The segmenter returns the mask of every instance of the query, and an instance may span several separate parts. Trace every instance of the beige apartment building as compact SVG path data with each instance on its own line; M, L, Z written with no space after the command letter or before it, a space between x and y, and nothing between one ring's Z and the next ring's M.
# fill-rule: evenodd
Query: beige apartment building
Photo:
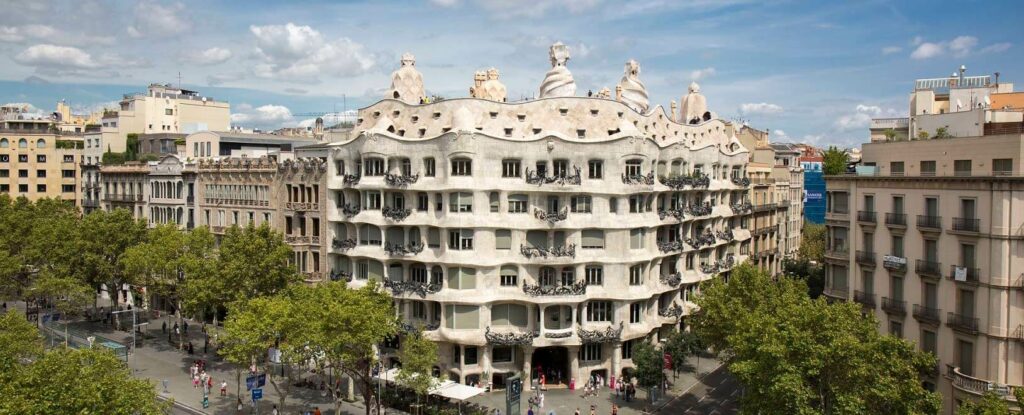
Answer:
M82 150L82 136L73 132L61 132L56 128L52 119L41 119L33 118L24 112L28 107L21 105L5 105L0 108L0 193L6 193L13 197L23 196L31 200L49 197L55 197L77 204L80 190L78 183Z
M863 145L861 165L855 174L827 177L826 214L828 233L825 296L857 302L880 320L880 330L909 340L939 358L939 365L924 381L944 396L944 413L954 413L958 402L978 398L989 389L1012 401L1012 390L1024 384L1024 202L1024 177L1021 166L1024 161L1024 126L1019 108L994 108L987 104L995 97L1012 92L1012 84L1000 83L989 76L965 76L962 71L955 77L917 80L911 98L910 118L893 123L904 127L886 137Z

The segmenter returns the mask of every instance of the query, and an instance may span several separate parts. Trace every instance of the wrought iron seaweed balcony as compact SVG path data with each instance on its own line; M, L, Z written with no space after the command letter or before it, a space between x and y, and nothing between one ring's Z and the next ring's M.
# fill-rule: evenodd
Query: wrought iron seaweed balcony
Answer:
M734 234L732 229L728 229L724 231L720 231L716 232L716 237L720 240L727 242L730 242L734 240Z
M487 326L485 330L485 338L488 344L499 346L517 346L532 345L534 338L538 337L538 332L517 332L499 333L491 332L490 326Z
M655 180L654 178L654 174L655 173L651 172L646 175L640 175L636 174L632 175L622 174L622 183L629 185L654 185Z
M667 242L658 241L657 243L659 250L663 253L682 251L684 248L682 241L678 240Z
M346 239L342 239L334 238L332 242L332 248L342 251L346 251L353 248L357 245L356 240L350 238Z
M424 251L424 244L417 242L413 242L404 245L386 242L384 246L384 250L388 255L397 256L402 256L411 254L414 255Z
M553 257L568 257L575 258L576 244L570 244L568 245L550 248L542 247L530 247L525 245L521 245L521 254L528 258L540 257L546 259L550 256Z
M397 187L405 187L409 185L417 182L419 178L418 174L414 175L398 174L394 174L388 173L384 175L384 180L387 185Z
M685 219L685 207L679 207L672 209L659 209L658 214L660 219L663 220L669 217L675 218L676 220L680 222Z
M544 285L523 283L523 292L531 297L544 296L572 296L583 295L586 293L587 281L582 279L568 285Z
M332 281L340 281L351 282L353 278L352 273L346 271L341 270L337 271L330 271L330 277Z
M694 247L698 249L704 246L708 246L712 245L716 243L715 235L708 229L704 229L706 230L695 238L686 238L685 242L689 245Z
M673 287L677 287L681 283L682 277L681 273L677 272L670 274L664 275L664 274L660 276L660 282L666 285Z
M673 318L678 317L682 315L683 309L679 304L673 304L670 306L659 309L658 313L660 317Z
M730 206L734 213L739 214L746 213L750 213L753 208L752 204L748 202L743 202L741 203L734 203L730 205Z
M585 330L581 327L578 326L577 333L582 343L586 344L599 343L608 343L619 342L621 339L621 334L623 330L623 324L621 321L617 329L612 325L603 330Z
M746 177L731 177L731 182L735 185L742 187L748 187L751 183L750 179Z
M701 263L700 266L701 271L706 274L712 274L718 272L719 268L718 269L718 264L708 263Z
M346 203L340 207L341 213L346 217L351 217L356 215L361 212L361 207L357 204Z
M699 217L711 215L713 207L709 202L706 202L702 204L693 204L687 205L686 209L688 213L692 216Z
M440 326L440 321L437 322L423 323L415 325L404 322L400 323L402 329L407 333L412 334L417 332L422 329L424 331L432 331L437 330Z
M436 293L441 290L441 285L412 281L393 281L385 278L383 285L390 289L395 296L401 295L407 292L418 295L421 298L425 298L426 295Z
M535 218L546 221L550 226L560 221L567 219L568 207L563 207L560 211L556 212L548 212L544 210L535 208L534 213Z
M361 176L360 174L347 174L343 175L343 183L346 185L356 185L360 182Z
M393 208L395 207L385 206L382 210L382 215L386 218L398 222L400 222L407 218L411 213L411 209Z
M574 165L573 168L574 174L569 174L565 173L550 175L541 175L536 171L527 168L525 172L525 180L528 184L540 186L546 184L571 185L581 185L581 179L580 168Z

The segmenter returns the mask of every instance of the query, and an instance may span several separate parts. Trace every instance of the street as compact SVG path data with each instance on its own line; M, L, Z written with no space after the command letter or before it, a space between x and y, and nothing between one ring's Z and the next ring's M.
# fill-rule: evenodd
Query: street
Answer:
M725 415L738 413L739 404L738 399L740 395L740 386L734 377L723 366L708 374L697 383L684 395L672 401L658 412L665 414L702 415Z

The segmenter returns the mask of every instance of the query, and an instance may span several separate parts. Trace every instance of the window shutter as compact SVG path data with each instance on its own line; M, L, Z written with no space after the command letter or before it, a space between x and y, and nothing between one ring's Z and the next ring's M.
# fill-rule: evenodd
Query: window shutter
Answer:
M506 229L500 229L495 231L496 243L496 249L511 249L511 231Z

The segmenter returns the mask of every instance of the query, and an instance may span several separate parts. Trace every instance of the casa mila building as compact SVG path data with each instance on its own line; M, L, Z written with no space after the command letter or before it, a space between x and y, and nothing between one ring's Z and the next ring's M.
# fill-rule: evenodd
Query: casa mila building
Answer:
M377 279L393 294L404 330L421 330L440 345L436 374L462 383L501 386L505 378L519 371L535 381L543 373L549 386L581 383L598 374L608 383L631 371L633 347L643 341L656 341L685 326L699 282L724 275L747 258L750 238L746 170L749 153L735 137L733 124L717 119L695 83L671 111L650 106L638 63L630 60L614 92L605 87L594 96L577 96L566 47L558 42L550 48L551 67L540 84L539 98L509 103L497 69L476 72L468 98L431 101L424 93L423 79L412 55L405 54L384 100L359 110L354 132L348 140L329 144L327 184L331 207L327 209L330 277L358 286ZM385 361L395 365L393 349L400 339L384 347Z

